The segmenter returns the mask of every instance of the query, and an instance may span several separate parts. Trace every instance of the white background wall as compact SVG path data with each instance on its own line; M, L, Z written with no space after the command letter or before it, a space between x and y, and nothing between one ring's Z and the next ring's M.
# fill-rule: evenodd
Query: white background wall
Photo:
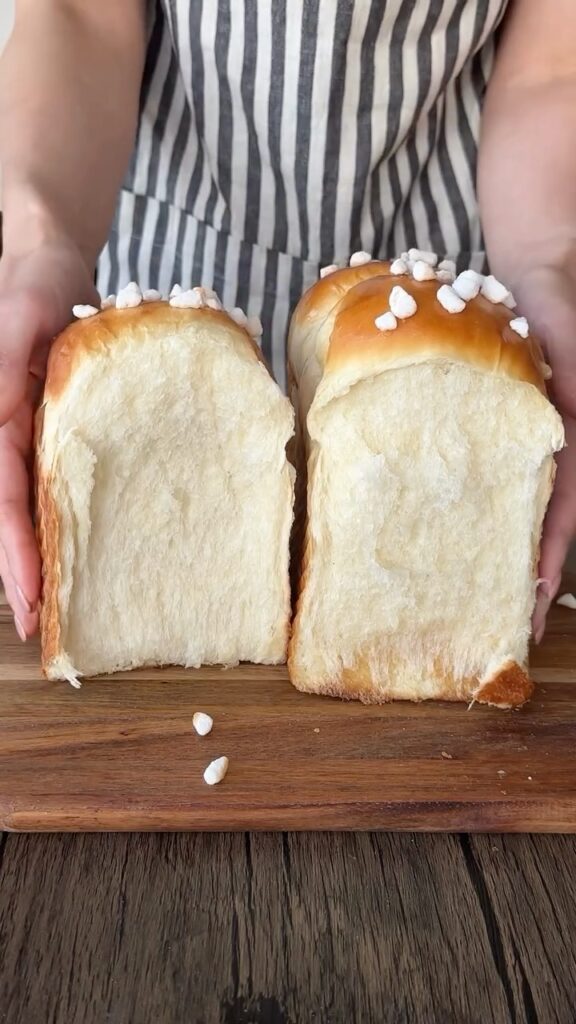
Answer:
M13 18L14 0L0 0L0 50L1 50L10 32Z

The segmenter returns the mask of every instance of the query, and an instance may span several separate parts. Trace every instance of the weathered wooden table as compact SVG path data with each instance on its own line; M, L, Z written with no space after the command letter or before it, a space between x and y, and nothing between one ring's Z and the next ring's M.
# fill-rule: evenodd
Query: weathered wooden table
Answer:
M470 836L370 833L233 834L9 835L0 836L0 1021L4 1024L425 1024L570 1024L576 1020L576 979L575 838L570 836Z

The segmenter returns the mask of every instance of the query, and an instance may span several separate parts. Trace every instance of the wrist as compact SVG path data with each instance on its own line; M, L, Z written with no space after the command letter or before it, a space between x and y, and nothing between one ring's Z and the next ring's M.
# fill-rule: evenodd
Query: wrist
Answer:
M12 181L9 173L3 175L2 202L2 234L3 256L8 257L22 257L47 246L68 247L74 249L85 265L88 272L93 273L98 253L93 254L77 240L73 236L68 227L65 215L45 189L35 184L18 180Z
M487 241L487 255L491 271L509 287L513 293L531 276L560 271L566 275L576 277L576 231L561 231L547 237L533 238L523 238L515 237L504 244Z

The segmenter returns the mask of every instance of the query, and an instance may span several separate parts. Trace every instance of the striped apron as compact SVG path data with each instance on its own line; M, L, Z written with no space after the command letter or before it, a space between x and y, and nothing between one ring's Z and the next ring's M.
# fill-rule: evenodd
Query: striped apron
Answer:
M346 261L352 251L363 249L384 258L412 246L433 250L480 269L485 264L475 194L475 174L481 102L493 61L494 34L506 8L506 0L160 0L152 1L138 135L128 175L120 195L111 235L98 263L100 292L116 291L131 279L166 293L174 282L214 286L228 307L238 305L263 318L263 349L280 383L284 385L284 350L289 315L304 289L316 279L320 265Z

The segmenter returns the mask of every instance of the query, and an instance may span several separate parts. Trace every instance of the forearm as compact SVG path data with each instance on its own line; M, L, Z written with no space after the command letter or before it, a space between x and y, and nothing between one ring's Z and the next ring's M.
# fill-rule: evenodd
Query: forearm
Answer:
M482 220L489 260L494 273L513 285L514 279L538 262L541 266L575 258L576 250L576 81L491 97L486 112L479 167L479 192Z
M117 194L129 157L137 124L138 100L145 50L145 12L143 0L68 0L19 0L14 31L0 63L0 160L2 171L3 236L5 251L24 246L34 247L55 231L65 231L79 247L88 265L92 267L107 236Z
M494 273L511 284L534 266L558 265L576 256L576 56L573 46L565 47L541 37L549 28L538 24L543 5L528 1L512 11L511 22L505 33L485 102L480 143L478 188L482 221L489 260Z

